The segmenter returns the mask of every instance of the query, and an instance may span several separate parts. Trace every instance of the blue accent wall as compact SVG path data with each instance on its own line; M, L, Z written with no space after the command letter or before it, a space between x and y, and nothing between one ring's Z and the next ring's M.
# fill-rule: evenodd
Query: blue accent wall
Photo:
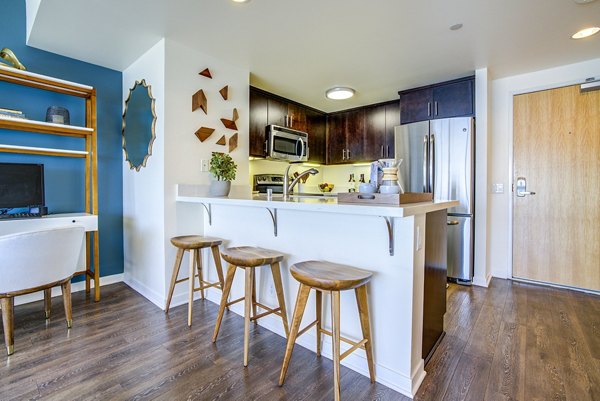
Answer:
M100 271L102 276L123 273L123 215L121 126L122 74L123 73L26 46L26 15L25 0L3 0L0 4L2 19L0 26L0 48L9 47L29 71L92 86L97 90L99 229L100 237ZM0 153L0 162L44 163L45 167L45 185L46 203L50 213L84 212L84 164L83 159ZM21 109L29 119L44 121L47 108L52 105L66 107L69 111L72 125L85 125L85 103L82 99L31 88L0 82L0 108ZM18 145L83 150L84 139L0 130L0 143Z

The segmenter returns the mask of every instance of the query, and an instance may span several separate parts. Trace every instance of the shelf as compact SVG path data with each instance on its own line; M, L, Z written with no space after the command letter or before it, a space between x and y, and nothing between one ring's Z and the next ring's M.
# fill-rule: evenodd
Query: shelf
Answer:
M9 118L0 116L0 129L5 129L22 131L58 135L84 138L89 135L93 135L93 129L91 128L59 124L23 119Z
M70 150L47 148L34 147L11 145L6 145L0 144L0 152L9 153L28 154L50 156L69 157L80 158L84 158L88 155L88 151L82 151Z
M89 98L95 91L93 87L38 74L20 70L2 65L0 65L0 80L17 84L74 96Z

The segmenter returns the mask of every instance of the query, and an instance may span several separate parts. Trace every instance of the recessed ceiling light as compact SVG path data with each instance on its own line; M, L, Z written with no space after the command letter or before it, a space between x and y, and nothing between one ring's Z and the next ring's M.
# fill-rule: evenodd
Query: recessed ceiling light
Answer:
M453 31L455 31L460 29L464 26L463 25L462 23L457 23L459 24L455 24L451 26L450 27L449 29Z
M589 27L591 28L586 28L579 31L573 35L572 36L573 39L580 39L588 37L600 32L600 27Z
M341 100L350 98L355 94L355 90L351 88L347 87L335 87L326 91L326 97L330 99L337 100Z

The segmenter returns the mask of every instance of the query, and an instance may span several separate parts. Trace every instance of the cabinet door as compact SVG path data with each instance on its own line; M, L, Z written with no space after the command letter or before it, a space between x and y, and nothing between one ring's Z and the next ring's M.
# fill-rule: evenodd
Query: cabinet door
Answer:
M309 161L316 163L326 163L326 115L312 110L306 110L306 130L309 136Z
M286 122L288 113L288 103L280 100L272 98L268 98L268 124L272 124L280 126L287 126Z
M386 156L386 105L378 105L380 106L368 107L365 110L365 143L364 158L367 160L375 160L387 157Z
M328 144L327 148L328 158L328 164L339 164L345 162L346 146L346 113L331 114L327 118L327 132Z
M470 116L474 115L474 80L470 79L469 80L461 81L434 87L433 92L434 108L433 106L433 119L466 116Z
M366 161L364 152L365 132L365 108L359 109L347 112L346 133L346 162Z
M289 115L288 123L290 128L301 131L307 131L307 122L306 109L300 105L289 103L288 106L288 117Z
M249 104L250 113L249 116L249 156L264 157L266 156L265 147L265 130L268 123L267 117L268 101L266 97L262 93L250 89Z
M385 139L385 158L395 158L395 139L394 135L395 127L400 125L400 102L393 102L395 103L386 104L385 109L385 128L386 132Z
M433 102L433 89L429 88L400 94L401 123L404 124L420 121L429 120L432 114Z

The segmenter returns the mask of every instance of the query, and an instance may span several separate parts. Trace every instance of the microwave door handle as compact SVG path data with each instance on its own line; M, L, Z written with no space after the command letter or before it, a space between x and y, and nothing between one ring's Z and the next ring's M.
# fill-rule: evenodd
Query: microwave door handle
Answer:
M306 144L304 140L300 139L301 145L302 145L301 158L304 158L305 154L307 157L306 150Z

